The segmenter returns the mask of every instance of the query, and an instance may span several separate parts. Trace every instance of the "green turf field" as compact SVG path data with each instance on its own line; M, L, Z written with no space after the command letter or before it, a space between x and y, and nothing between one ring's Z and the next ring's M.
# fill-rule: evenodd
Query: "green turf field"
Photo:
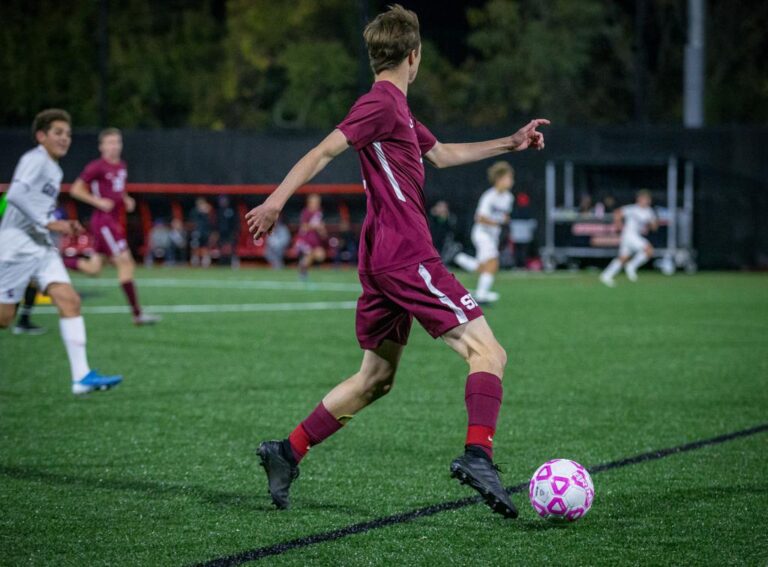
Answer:
M294 272L156 269L139 273L140 297L166 317L157 328L133 328L127 314L112 312L124 302L110 272L102 280L75 280L84 297L92 367L126 374L125 383L113 391L77 400L70 394L68 370L54 315L39 312L35 319L52 330L43 337L0 336L0 563L11 565L189 565L471 495L448 476L448 464L461 450L465 429L464 364L443 345L415 326L393 393L359 415L346 429L307 456L294 490L292 511L273 511L253 452L259 440L286 435L336 382L356 370L360 357L354 335L354 302L358 290L354 271L313 273L314 286L297 285ZM496 452L508 486L524 482L542 461L561 456L592 465L768 423L768 280L767 276L708 274L667 278L643 272L640 283L606 290L593 275L502 276L497 287L503 301L485 312L510 357ZM552 527L537 517L522 494L514 495L522 518L505 522L479 504L295 550L264 560L276 565L590 565L645 564L766 565L768 553L768 432L594 475L596 501L590 515L572 526Z

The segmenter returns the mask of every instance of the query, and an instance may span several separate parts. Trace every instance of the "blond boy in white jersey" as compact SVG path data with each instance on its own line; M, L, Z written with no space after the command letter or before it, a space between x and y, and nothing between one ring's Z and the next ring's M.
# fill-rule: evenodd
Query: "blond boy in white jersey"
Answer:
M59 312L61 335L69 358L73 393L80 394L111 388L122 381L122 376L103 376L90 369L87 359L85 325L80 310L80 297L73 288L59 252L52 239L51 232L66 234L78 234L84 230L77 220L58 220L54 215L63 175L59 162L68 152L71 142L71 119L67 112L57 109L50 109L39 112L33 123L33 134L38 146L21 156L7 194L7 209L0 223L0 328L7 328L13 320L17 306L30 280L36 281L39 289L51 297Z
M506 162L500 161L493 164L488 170L488 179L492 186L481 195L475 215L475 223L472 229L471 236L476 252L475 258L463 253L456 254L454 262L462 268L471 272L479 271L479 276L475 299L482 304L499 300L498 293L490 291L499 268L499 241L503 225L507 223L514 203L514 197L511 192L514 182L514 169Z
M652 200L651 193L647 190L642 190L637 193L635 204L622 207L614 212L614 222L617 228L621 229L621 238L618 257L613 260L600 276L600 281L609 287L615 287L614 277L624 268L629 280L633 282L637 281L637 270L650 259L653 253L653 247L644 235L650 230L657 231L658 223L655 213L651 206Z

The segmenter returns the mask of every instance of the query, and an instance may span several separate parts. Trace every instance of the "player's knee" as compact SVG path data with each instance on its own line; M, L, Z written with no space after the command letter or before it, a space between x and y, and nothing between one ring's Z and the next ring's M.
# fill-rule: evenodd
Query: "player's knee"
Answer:
M372 400L379 398L389 393L393 387L396 370L391 367L380 367L368 371L363 377L363 389L366 396Z
M80 315L81 309L81 299L78 293L72 288L68 288L68 289L60 291L54 295L54 299L61 316L66 317L75 317Z

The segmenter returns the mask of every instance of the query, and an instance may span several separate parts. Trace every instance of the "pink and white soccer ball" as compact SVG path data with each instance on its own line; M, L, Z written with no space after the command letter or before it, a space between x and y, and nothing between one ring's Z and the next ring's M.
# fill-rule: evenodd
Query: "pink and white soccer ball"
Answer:
M591 477L585 468L575 461L564 459L555 459L546 462L537 469L529 483L529 499L536 512L542 517L549 520L560 520L573 522L584 516L591 508L594 498L594 487Z

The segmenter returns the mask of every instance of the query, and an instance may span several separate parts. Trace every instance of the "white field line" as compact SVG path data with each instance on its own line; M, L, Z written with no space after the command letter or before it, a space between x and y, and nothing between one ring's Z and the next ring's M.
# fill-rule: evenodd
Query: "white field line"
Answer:
M323 291L360 292L362 287L358 284L329 282L310 282L255 280L244 280L234 281L209 279L149 278L140 278L136 280L139 287L174 288L239 289L307 291ZM76 288L86 288L115 287L119 282L115 279L97 279L75 278L72 282Z
M146 312L158 314L217 313L271 312L304 311L341 310L355 309L356 301L338 301L336 302L314 302L280 303L228 304L193 305L163 305L145 306ZM126 314L131 312L126 304L117 306L83 306L82 310L83 314L95 315L100 314ZM54 306L42 306L35 309L35 313L42 314L54 314L58 312Z

